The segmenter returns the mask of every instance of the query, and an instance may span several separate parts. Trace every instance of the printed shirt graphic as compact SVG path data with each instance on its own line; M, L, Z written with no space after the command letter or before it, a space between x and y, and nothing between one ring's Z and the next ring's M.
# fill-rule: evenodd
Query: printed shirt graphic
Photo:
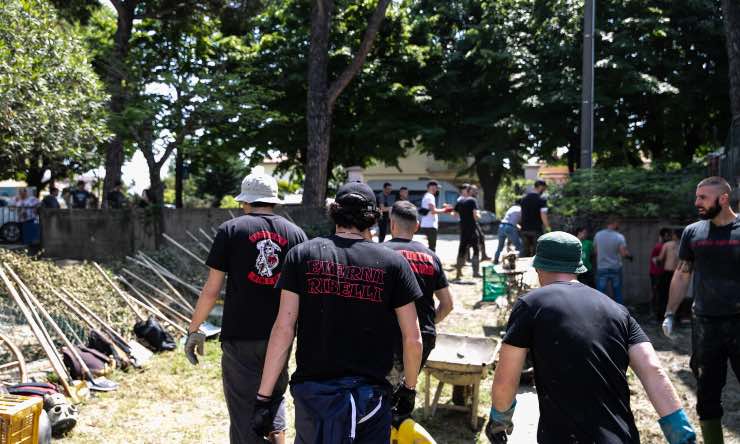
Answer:
M393 347L397 337L397 320L394 309L412 302L423 295L408 263L398 254L378 244L362 240L331 236L327 238L317 238L298 246L289 252L285 259L277 287L299 294L300 300L297 328L296 371L293 376L293 382L328 380L348 376L362 376L383 384L392 364Z
M306 239L305 232L279 215L250 214L227 221L220 226L207 261L207 266L227 273L227 280L221 339L263 340L268 339L279 308L280 292L273 287L279 278L284 259L289 250Z
M731 223L724 226L717 226L706 220L697 222L688 226L684 231L679 246L679 259L693 262L694 267L693 278L694 311L697 315L718 317L727 316L737 316L740 312L740 243L740 215Z
M435 320L435 310L434 291L448 287L448 282L440 261L437 255L421 243L411 240L394 238L382 245L397 252L406 259L415 275L422 292L423 296L415 301L420 326L421 334L436 335Z

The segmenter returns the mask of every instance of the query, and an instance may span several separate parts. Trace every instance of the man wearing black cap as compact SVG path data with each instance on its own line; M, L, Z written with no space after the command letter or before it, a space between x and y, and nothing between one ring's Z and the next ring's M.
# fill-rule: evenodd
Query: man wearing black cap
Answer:
M659 423L669 444L695 443L695 434L647 336L625 308L605 295L577 281L576 276L586 271L581 259L581 243L576 237L564 232L553 232L539 237L533 264L542 287L531 292L518 300L511 314L501 349L492 387L492 407L485 433L493 443L506 442L513 429L513 418L520 375L528 352L532 351L540 413L537 443L639 443L640 439L630 407L630 395L626 372L628 365L637 374L660 418Z
M296 443L335 443L346 442L387 444L390 440L392 405L399 416L410 415L415 401L415 387L421 359L422 345L414 301L423 295L409 265L402 256L369 240L369 230L377 221L379 213L374 193L365 183L348 183L339 189L335 202L330 205L329 214L336 224L336 234L306 242L289 252L277 287L282 290L280 308L271 335L252 425L259 436L269 432L273 412L281 397L274 390L278 376L288 359L293 338L297 335L296 370L291 379L291 390L295 403ZM398 324L403 340L404 380L392 395L385 378L391 368Z

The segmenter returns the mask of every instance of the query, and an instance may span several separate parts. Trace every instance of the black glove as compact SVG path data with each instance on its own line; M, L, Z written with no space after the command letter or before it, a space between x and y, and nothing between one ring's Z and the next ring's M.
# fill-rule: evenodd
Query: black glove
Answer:
M394 415L404 419L410 416L414 409L416 394L416 390L406 387L404 383L401 383L396 389L393 394L392 403L394 407Z
M282 397L276 398L269 398L258 395L254 405L252 423L252 429L259 437L267 437L274 431L273 422L280 404L282 401Z

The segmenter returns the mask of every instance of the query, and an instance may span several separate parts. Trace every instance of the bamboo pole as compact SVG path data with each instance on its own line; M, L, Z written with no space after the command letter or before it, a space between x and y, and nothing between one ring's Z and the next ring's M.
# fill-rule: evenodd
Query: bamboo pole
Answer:
M210 251L209 248L204 245L201 241L188 230L185 230L186 234L198 245L207 253L211 252Z
M124 301L134 313L137 318L141 321L145 321L145 318L127 298L119 288L115 284L105 272L96 262L92 262L94 266L107 282L114 290Z
M68 375L63 365L60 366L52 357L55 353L49 348L53 348L45 340L43 334L40 329L35 323L29 309L23 303L20 296L12 284L4 270L4 265L0 263L0 280L2 280L13 299L19 307L24 315L31 329L48 358L54 370L59 376L59 378L67 394L72 398L73 402L80 402L75 393L71 388L67 380Z
M185 247L179 243L171 237L165 233L162 233L162 236L169 242L190 256L194 259L199 263L206 266L205 261Z
M97 322L106 330L124 344L128 343L119 332L99 317L86 306L70 292L64 288L60 289L65 295L71 299L84 311ZM58 293L54 292L61 301L78 313L80 312L68 301ZM92 329L96 329L95 325L89 324Z

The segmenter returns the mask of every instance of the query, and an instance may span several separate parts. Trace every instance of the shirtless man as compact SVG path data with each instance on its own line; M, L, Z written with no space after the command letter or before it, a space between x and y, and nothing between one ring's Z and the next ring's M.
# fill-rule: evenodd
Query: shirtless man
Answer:
M670 231L670 240L664 243L660 253L654 260L656 264L661 265L664 271L659 277L658 286L658 295L659 299L658 303L657 312L660 317L660 322L662 322L662 315L665 311L667 304L669 293L670 284L678 264L678 249L680 237L683 230L679 229Z

